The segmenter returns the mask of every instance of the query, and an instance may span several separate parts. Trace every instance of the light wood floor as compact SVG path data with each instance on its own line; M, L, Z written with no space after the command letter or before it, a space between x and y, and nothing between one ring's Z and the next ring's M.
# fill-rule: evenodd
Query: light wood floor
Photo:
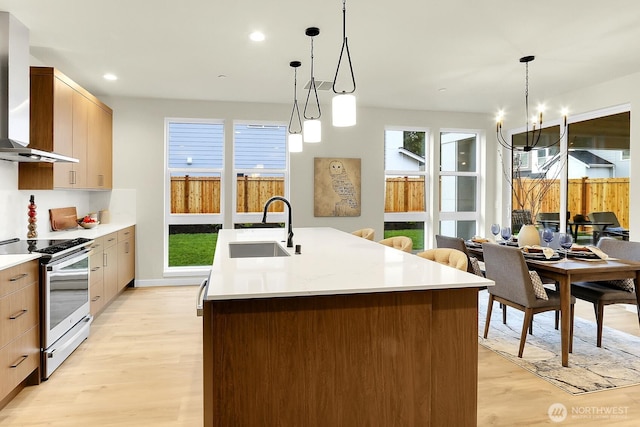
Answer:
M38 386L25 388L7 407L0 411L0 427L33 426L181 426L196 427L202 425L202 385L201 320L195 316L196 287L178 287L139 288L126 291L94 322L90 338L45 382ZM574 397L529 373L479 345L479 377L478 426L540 426L544 425L615 426L640 425L640 386L595 393ZM570 419L554 425L547 416L549 405L561 402L571 411L574 406L583 412L592 408L626 408L626 417L618 420L588 419ZM605 308L605 324L640 337L637 315L620 307L613 306ZM594 319L592 305L578 303L576 315L590 320Z

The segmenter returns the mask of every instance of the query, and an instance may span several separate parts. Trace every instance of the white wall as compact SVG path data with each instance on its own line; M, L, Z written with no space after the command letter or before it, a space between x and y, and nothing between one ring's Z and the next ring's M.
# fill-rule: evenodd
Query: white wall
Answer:
M305 144L303 153L291 153L291 190L290 197L293 207L293 227L328 226L347 231L368 227L375 228L377 236L382 236L384 207L384 126L428 127L437 136L441 128L472 129L493 129L492 117L488 115L363 108L358 108L358 125L350 128L335 128L330 125L330 107L323 106L323 141L319 144ZM163 282L164 141L164 121L166 117L225 119L226 156L231 159L232 125L234 120L283 121L286 125L290 112L290 105L186 101L128 98L112 98L104 97L104 101L114 110L114 188L135 190L137 197L137 278L150 284ZM314 157L333 157L362 158L362 213L361 217L317 218L313 217L313 177ZM226 217L231 220L232 196L231 191L224 191L224 208ZM232 183L232 171L228 166L226 180ZM489 170L495 169L495 160L492 160ZM489 178L487 184L492 183L494 178Z

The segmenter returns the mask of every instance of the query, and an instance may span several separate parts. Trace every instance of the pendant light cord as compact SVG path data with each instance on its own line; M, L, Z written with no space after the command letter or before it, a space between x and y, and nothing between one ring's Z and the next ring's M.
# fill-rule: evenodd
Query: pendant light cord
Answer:
M291 114L289 125L289 133L293 134L297 134L302 132L302 124L301 120L300 113L297 101L297 65L292 65L294 68L294 103ZM297 113L297 118L299 131L292 131L291 129L294 117L294 113Z
M312 120L319 119L321 115L321 111L319 101L315 80L314 75L314 63L313 36L311 36L311 79L310 86L308 91L306 100L303 114L304 118L308 120ZM307 116L307 110L311 93L312 89L313 90L315 98L318 111L318 116L316 117L311 116Z
M343 0L343 42L335 75L332 87L334 93L350 94L355 92L356 88L356 84L348 44L348 40L346 34L346 0ZM342 59L345 51L346 51L349 68L353 87L352 90L348 92L343 90L344 91L338 92L336 89L336 83L338 76Z

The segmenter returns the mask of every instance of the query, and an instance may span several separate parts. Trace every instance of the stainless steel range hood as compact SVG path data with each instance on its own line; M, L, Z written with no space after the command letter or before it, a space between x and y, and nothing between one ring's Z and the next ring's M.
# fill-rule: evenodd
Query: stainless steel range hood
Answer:
M16 162L79 162L79 160L55 153L29 148L30 93L29 66L29 30L19 21L7 12L0 12L0 160L6 160Z

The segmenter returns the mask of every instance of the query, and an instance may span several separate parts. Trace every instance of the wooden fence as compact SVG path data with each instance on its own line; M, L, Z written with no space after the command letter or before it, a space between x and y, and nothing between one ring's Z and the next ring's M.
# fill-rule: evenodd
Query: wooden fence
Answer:
M568 180L568 198L567 209L572 217L577 214L587 215L591 212L601 212L610 211L615 213L622 227L629 228L629 178L586 178ZM558 212L560 205L560 180L554 180L548 192L542 201L540 212ZM523 178L523 187L528 188L527 180ZM524 209L531 210L530 206L525 203ZM514 201L514 207L518 204Z
M572 215L579 214L587 215L591 212L604 211L614 211L622 227L629 228L629 178L583 178L569 180L568 197L568 210ZM196 177L184 176L171 178L171 213L220 213L220 177ZM425 182L423 178L411 177L386 178L385 212L414 212L425 211ZM261 212L265 203L271 196L284 194L284 179L276 177L239 177L237 185L237 212ZM540 212L558 212L560 204L560 180L555 180L542 202ZM283 203L274 203L269 211L283 212ZM531 209L526 205L524 209Z

